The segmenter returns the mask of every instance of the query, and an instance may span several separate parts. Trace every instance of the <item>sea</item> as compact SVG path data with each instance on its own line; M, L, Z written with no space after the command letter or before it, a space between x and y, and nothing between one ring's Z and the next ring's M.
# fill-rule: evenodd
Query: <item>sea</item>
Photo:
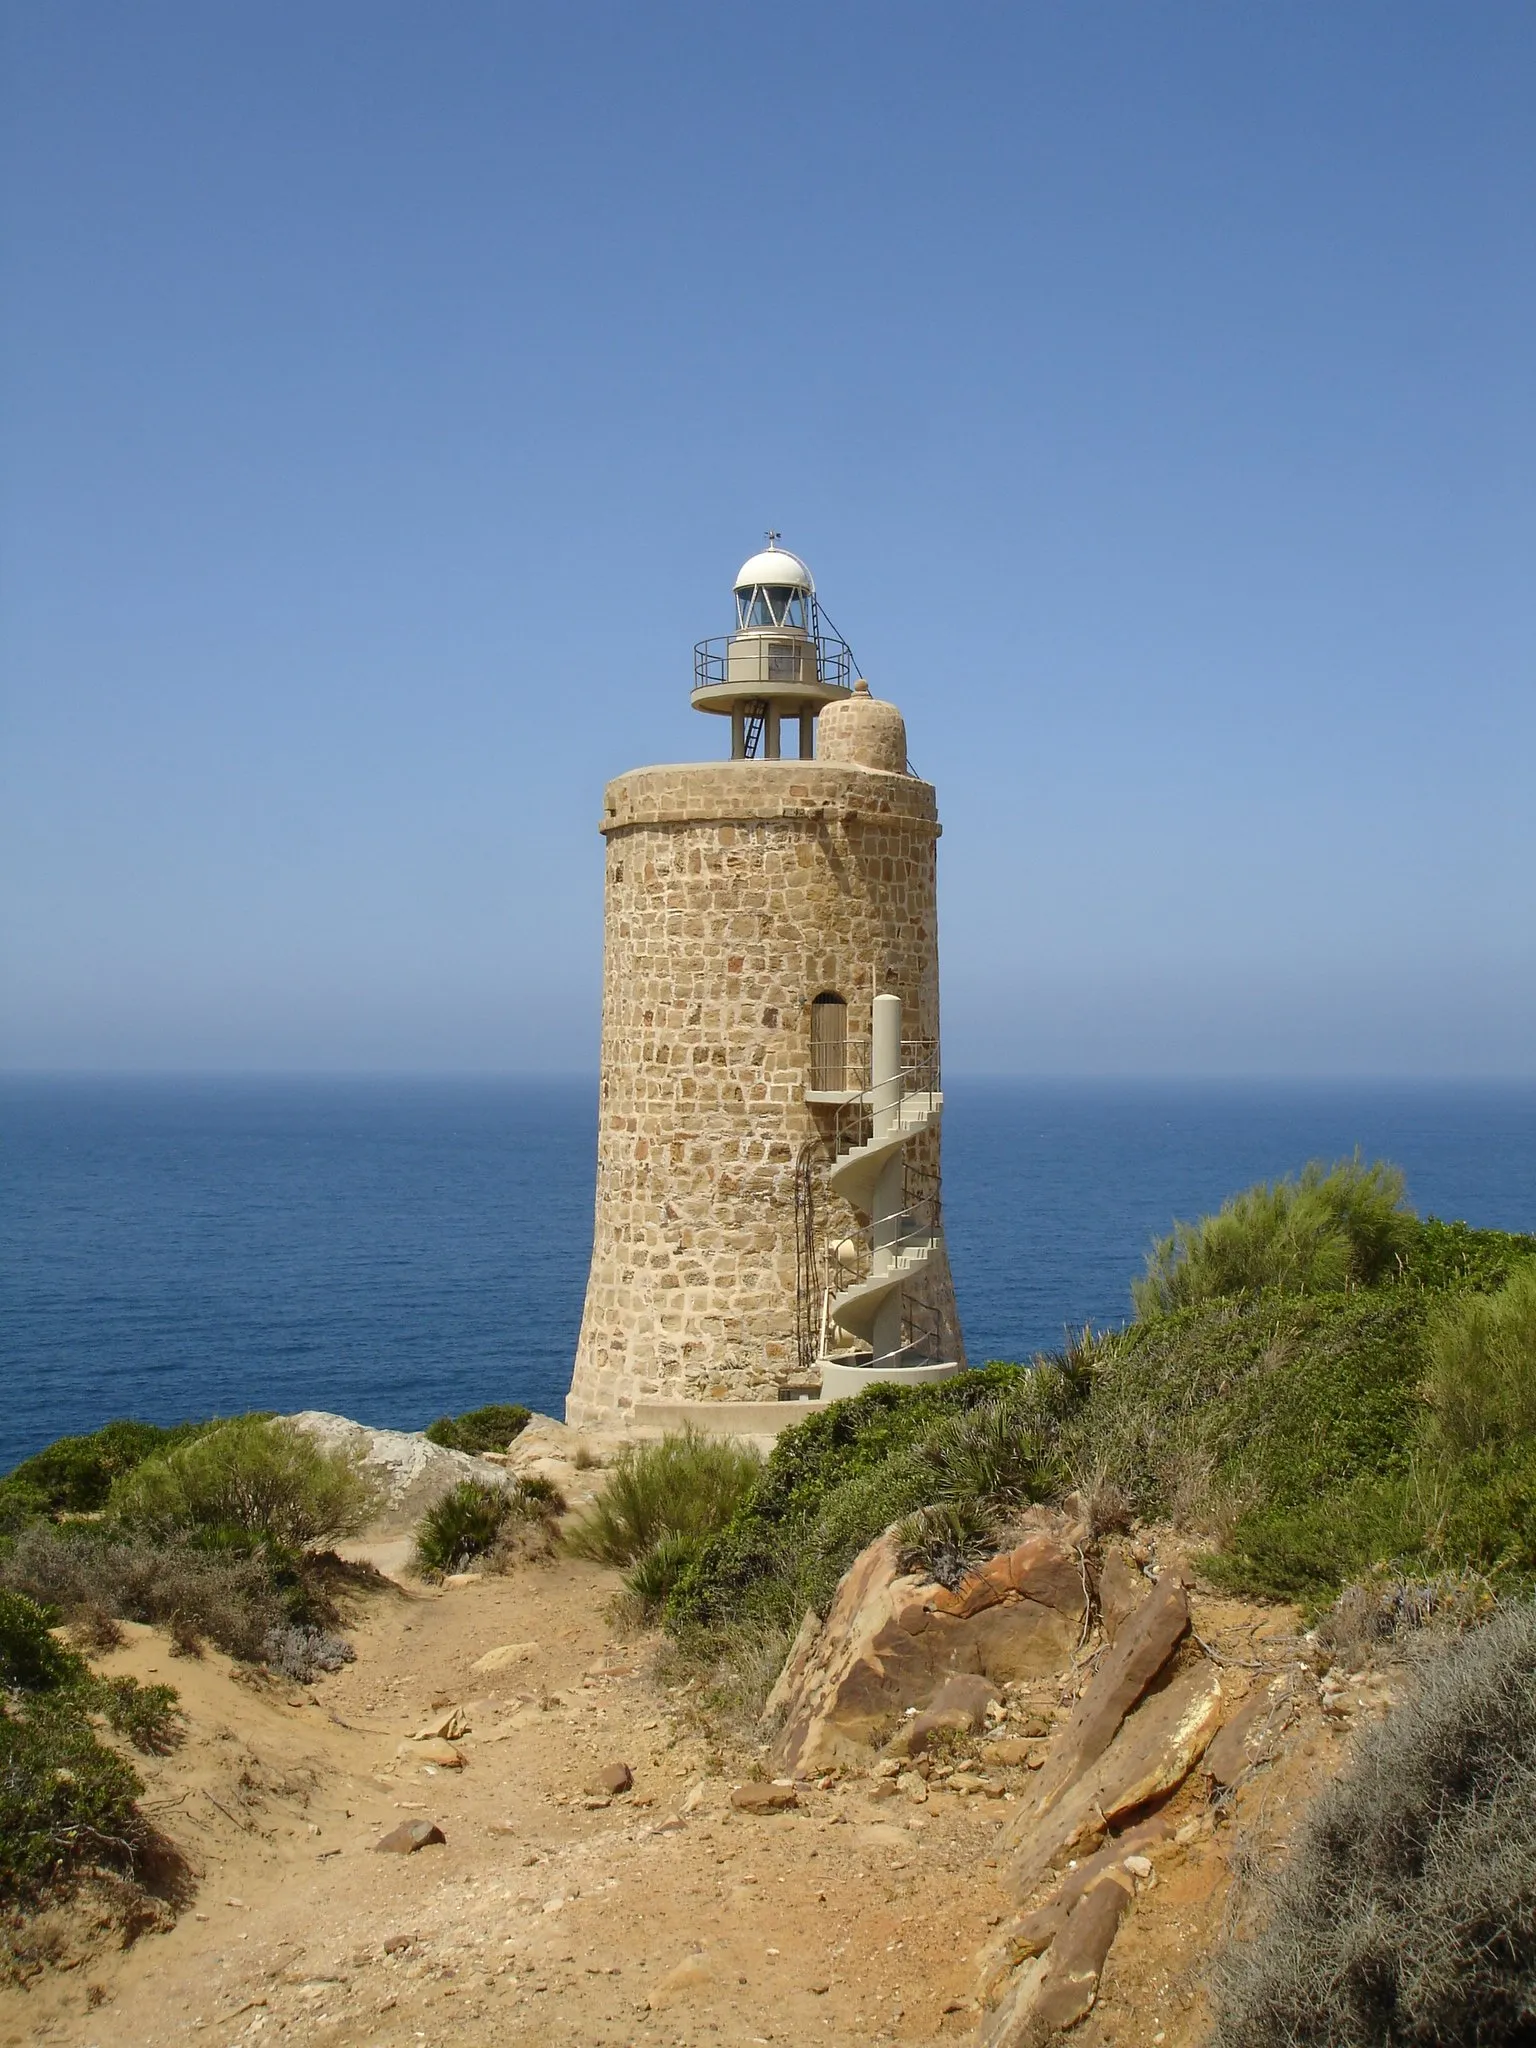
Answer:
M559 1414L568 1383L591 1243L597 1087L591 1079L22 1079L0 1081L1 1471L55 1439L127 1415L160 1422L251 1410L330 1409L379 1426L408 1428L494 1400ZM1536 1084L1056 1083L946 1079L943 1211L970 1360L1019 1359L1060 1348L1068 1331L1122 1324L1152 1239L1256 1180L1354 1153L1400 1164L1418 1210L1485 1226L1536 1231Z

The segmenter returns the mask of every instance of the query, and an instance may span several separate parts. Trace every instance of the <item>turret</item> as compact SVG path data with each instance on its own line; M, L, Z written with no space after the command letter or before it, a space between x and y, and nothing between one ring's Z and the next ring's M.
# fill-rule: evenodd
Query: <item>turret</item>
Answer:
M696 644L693 708L731 717L731 759L781 758L784 722L796 725L799 758L814 758L816 718L824 706L849 696L853 662L848 648L821 614L811 571L799 557L779 546L777 533L768 533L768 546L743 564L733 585L737 630Z

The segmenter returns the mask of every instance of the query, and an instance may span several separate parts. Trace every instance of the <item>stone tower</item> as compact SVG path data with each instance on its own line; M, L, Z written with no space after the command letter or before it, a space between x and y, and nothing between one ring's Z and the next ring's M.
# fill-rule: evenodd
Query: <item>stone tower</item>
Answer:
M950 1373L964 1363L940 1218L935 789L909 771L902 715L855 680L847 646L827 628L807 566L771 541L735 579L736 632L696 648L694 707L730 718L729 760L633 770L607 785L601 829L606 839L604 981L594 1250L566 1417L576 1426L656 1428L693 1416L706 1425L763 1432L806 1411L778 1404L849 1392L873 1378L918 1379ZM795 758L782 754L788 725L797 727Z

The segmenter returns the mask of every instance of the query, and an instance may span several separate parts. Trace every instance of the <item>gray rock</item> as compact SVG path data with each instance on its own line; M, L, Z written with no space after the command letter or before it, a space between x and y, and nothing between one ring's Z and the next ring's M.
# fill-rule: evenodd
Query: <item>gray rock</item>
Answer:
M420 1433L375 1429L324 1411L306 1411L283 1418L326 1448L345 1450L357 1456L380 1487L380 1508L367 1533L374 1540L411 1533L427 1509L463 1479L473 1479L489 1485L512 1487L516 1475L503 1467L432 1443Z

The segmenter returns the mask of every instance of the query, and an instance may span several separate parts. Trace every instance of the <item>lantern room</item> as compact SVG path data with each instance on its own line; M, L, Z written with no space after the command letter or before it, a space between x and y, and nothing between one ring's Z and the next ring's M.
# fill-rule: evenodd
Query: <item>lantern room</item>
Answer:
M816 717L826 704L848 696L852 680L852 655L820 611L813 576L802 558L779 546L779 535L769 532L767 547L745 561L734 580L735 632L697 643L693 708L731 718L731 759L782 758L785 723L796 727L796 751L802 760L814 757Z

